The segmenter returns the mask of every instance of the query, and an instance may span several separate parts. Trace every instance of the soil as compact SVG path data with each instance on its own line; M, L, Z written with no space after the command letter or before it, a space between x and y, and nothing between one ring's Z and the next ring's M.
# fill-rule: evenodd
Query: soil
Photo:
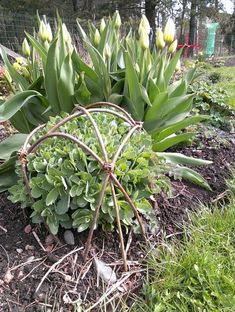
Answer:
M13 204L7 200L7 193L0 195L0 271L0 312L21 312L25 311L29 312L48 311L75 311L75 307L68 302L77 301L80 297L84 302L95 303L102 295L107 286L99 282L99 288L97 285L97 276L96 269L91 256L85 263L82 254L82 249L68 257L51 272L45 280L36 294L36 289L49 268L64 256L75 249L83 248L87 237L87 233L77 235L74 232L75 240L75 245L73 246L58 244L43 226L35 226L28 223L29 219L25 217L21 208L17 205ZM114 269L118 278L122 277L123 269L119 246L119 242L117 234L107 233L96 231L92 243L92 249L94 254L103 261ZM129 248L128 261L137 261L145 257L141 248L141 239L133 238L137 241ZM130 277L125 284L125 290L138 288L143 277L138 272ZM140 270L140 264L133 262L132 270ZM63 238L59 236L61 244L63 244ZM38 242L33 233L41 242ZM45 250L39 245L42 244ZM95 308L91 311L97 311ZM10 277L8 277L10 271Z
M234 66L235 66L235 57L230 57L226 59L225 58L225 62L224 66L229 66L227 67Z
M210 191L207 190L185 181L172 182L174 189L172 198L167 197L163 194L159 196L155 205L159 221L161 226L168 235L180 232L183 222L188 220L188 211L198 209L203 203L208 205L209 204L217 202L225 197L227 188L226 181L231 175L231 170L232 170L235 157L235 137L234 135L212 127L210 128L202 126L191 146L182 148L178 152L188 156L205 159L213 161L213 165L201 166L198 168L191 168L200 173L208 182L212 190Z

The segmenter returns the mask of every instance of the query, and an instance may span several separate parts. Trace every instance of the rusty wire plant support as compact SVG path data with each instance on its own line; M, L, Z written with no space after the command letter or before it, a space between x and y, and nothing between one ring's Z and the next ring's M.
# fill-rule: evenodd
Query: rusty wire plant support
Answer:
M135 131L142 128L142 123L134 121L130 115L124 110L115 104L107 102L99 102L88 105L86 108L80 106L76 106L71 115L65 118L52 127L49 131L30 146L28 146L31 139L39 130L46 125L40 125L30 133L26 140L22 149L19 154L19 159L21 166L23 177L27 190L31 197L31 193L27 171L27 157L30 153L34 153L42 142L51 137L59 137L71 140L73 142L85 151L91 154L97 161L106 173L95 209L93 218L91 222L88 236L84 252L84 259L86 260L89 252L94 231L99 215L100 208L102 205L104 199L106 187L110 185L115 212L118 231L120 240L122 257L124 264L124 270L128 271L127 262L127 258L125 250L124 242L120 219L119 208L115 191L115 186L122 192L126 200L133 210L135 216L140 226L141 232L147 243L147 239L143 223L136 207L124 188L119 181L114 173L115 165L126 143ZM129 124L131 128L123 139L112 160L109 160L103 139L96 123L91 114L92 113L98 113L103 112L111 114L120 118ZM95 131L96 136L100 146L103 157L102 159L84 143L74 136L64 133L59 132L58 130L62 125L71 120L85 115L91 123ZM111 110L108 108L104 108L101 106L106 106L114 108L116 110Z

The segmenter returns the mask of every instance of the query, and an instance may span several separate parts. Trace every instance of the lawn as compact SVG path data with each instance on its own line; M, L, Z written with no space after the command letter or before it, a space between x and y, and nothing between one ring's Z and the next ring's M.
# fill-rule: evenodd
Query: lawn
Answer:
M211 74L214 73L216 73L220 75L220 79L219 80L215 85L215 86L227 91L228 95L229 95L228 104L235 109L235 66L228 66L230 67L222 66L224 67L214 68L210 70Z
M235 198L232 194L228 204L222 205L214 206L212 211L210 207L202 207L199 213L190 215L192 225L183 227L183 237L182 241L174 240L165 240L150 255L148 264L149 278L144 287L144 300L138 299L132 310L133 311L165 312L178 311L186 312L189 311L205 311L209 312L234 311L235 301L235 269L234 265L235 257Z

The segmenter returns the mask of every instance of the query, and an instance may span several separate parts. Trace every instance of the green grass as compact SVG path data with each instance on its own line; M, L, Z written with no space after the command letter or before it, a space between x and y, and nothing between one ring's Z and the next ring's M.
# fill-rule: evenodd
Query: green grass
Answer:
M227 103L235 108L235 66L233 67L225 67L215 68L211 69L211 73L214 72L219 73L221 76L221 78L219 82L214 85L227 91L229 96L229 103Z
M215 208L213 214L209 208L204 208L200 213L192 216L192 225L185 229L185 235L183 241L166 242L152 252L149 261L149 278L144 286L143 295L144 299L136 298L136 302L131 311L158 312L169 312L173 311L184 312L235 312L235 197L230 202L223 210Z

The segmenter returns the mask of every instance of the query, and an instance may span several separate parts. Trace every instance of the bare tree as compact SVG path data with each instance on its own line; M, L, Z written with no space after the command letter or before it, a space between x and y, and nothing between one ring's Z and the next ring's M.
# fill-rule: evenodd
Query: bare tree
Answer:
M194 45L196 41L197 23L197 17L198 1L196 0L191 0L190 18L189 23L189 43L190 45ZM192 48L190 48L189 53L190 56L193 56L193 53L194 49Z
M72 0L72 3L74 12L77 12L79 7L78 2L80 1L78 0Z

